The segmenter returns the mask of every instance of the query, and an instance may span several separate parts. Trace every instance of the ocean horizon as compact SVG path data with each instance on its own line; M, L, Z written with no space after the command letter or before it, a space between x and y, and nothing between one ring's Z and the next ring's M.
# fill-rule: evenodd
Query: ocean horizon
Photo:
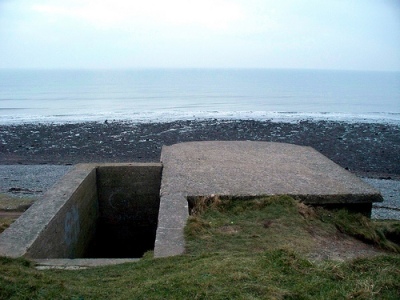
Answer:
M181 120L197 120L212 119L235 120L239 119L268 120L282 122L296 122L302 120L327 120L334 121L400 124L400 72L315 70L275 69L160 69L104 70L4 70L0 71L0 124L45 123L68 123L116 121L140 122L167 122Z

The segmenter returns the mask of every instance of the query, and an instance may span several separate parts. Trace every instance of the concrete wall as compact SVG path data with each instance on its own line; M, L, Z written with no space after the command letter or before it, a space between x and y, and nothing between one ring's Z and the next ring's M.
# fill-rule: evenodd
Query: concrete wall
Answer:
M6 230L0 236L0 255L15 257L23 256L33 258L70 258L77 257L83 254L88 243L98 216L97 197L96 176L95 165L87 164L82 164L77 166L69 172L51 189L40 199L36 202Z
M159 205L159 193L161 181L161 176L162 166L160 163L148 164L121 164L105 165L97 167L97 179L100 217L97 226L97 231L96 244L91 248L95 249L90 254L91 257L139 257L146 251L154 248L155 232L156 234Z
M50 190L7 229L0 236L0 255L4 256L17 257L23 256L36 259L49 258L78 258L91 257L94 248L101 249L93 252L99 257L103 257L104 249L111 245L111 250L116 249L128 250L126 257L132 257L132 249L142 244L143 237L147 246L154 247L155 231L156 231L159 205L159 194L162 164L81 164L76 166L68 173ZM112 252L104 257L114 257ZM124 257L119 252L117 257Z
M161 175L162 165L158 163L148 164L123 164L101 165L97 166L97 181L100 210L101 219L110 223L131 221L140 226L140 224L157 223L159 200L159 193L161 181Z
M34 258L69 258L84 257L89 246L93 238L93 233L96 229L96 223L99 215L98 206L98 198L96 180L96 169L92 167L91 171L87 175L77 186L71 188L71 195L42 233L35 241L28 251L27 256ZM78 166L69 176L76 176L82 166ZM67 184L67 180L63 179L62 183ZM61 195L52 195L52 199Z

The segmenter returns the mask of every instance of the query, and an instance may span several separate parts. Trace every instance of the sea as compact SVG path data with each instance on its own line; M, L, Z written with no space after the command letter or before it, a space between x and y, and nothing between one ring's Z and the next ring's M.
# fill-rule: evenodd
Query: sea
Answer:
M280 122L297 122L301 120L329 120L334 121L400 124L400 72L339 71L335 70L252 69L143 69L121 70L4 70L0 71L0 124L47 123L66 123L118 121L137 122L167 122L181 120L201 120L212 119L235 120L268 120Z

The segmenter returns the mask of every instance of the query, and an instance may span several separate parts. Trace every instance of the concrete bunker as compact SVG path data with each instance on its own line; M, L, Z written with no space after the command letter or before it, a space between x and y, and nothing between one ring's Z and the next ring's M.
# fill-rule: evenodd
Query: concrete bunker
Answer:
M89 266L123 262L141 257L145 251L154 250L155 258L182 254L185 250L184 229L193 202L199 197L236 197L242 199L272 195L290 195L307 204L331 207L345 207L370 215L372 202L382 202L382 196L374 189L312 148L280 143L238 141L234 142L192 142L163 147L161 154L161 163L89 164L79 164L71 171L7 229L0 236L0 255L14 257L26 257L51 266Z
M157 229L162 165L158 163L133 163L129 164L79 164L19 218L0 237L0 255L15 257L23 256L34 259L67 258L71 259L100 258L139 258L147 251L153 249Z

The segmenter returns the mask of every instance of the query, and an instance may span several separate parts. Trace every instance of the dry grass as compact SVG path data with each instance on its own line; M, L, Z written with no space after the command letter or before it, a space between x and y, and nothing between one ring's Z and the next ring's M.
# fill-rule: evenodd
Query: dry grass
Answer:
M28 209L36 199L29 197L23 198L19 197L15 197L5 194L0 194L0 233L2 232L12 224L19 215L21 213Z
M22 197L24 198L12 196L5 194L1 194L0 192L0 211L18 211L22 212L24 211L31 206L34 201L36 201L36 198L30 197Z

